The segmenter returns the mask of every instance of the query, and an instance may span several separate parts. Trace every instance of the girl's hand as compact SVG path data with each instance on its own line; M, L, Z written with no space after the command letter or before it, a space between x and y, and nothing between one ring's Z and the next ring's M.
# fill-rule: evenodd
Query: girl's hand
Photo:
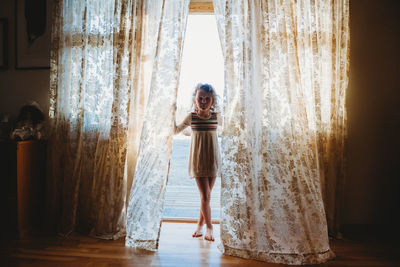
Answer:
M191 132L190 128L187 128L182 131L183 135L187 136L191 136Z

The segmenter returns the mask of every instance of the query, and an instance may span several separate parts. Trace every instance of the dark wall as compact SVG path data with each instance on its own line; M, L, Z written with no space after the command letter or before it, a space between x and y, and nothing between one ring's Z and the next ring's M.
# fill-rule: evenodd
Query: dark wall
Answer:
M0 70L0 114L8 114L11 119L15 119L21 106L29 104L33 101L38 102L41 106L46 116L47 116L49 103L49 69L39 69L17 70L15 62L15 4L16 0L0 0L0 18L4 18L8 20L8 62L9 60L8 69L4 70ZM52 0L48 0L50 4Z
M395 218L399 210L400 198L399 186L400 174L400 53L400 1L394 0L350 0L350 29L351 33L350 72L350 78L347 101L349 134L348 147L348 173L345 190L346 194L344 214L344 222L354 224L396 224Z

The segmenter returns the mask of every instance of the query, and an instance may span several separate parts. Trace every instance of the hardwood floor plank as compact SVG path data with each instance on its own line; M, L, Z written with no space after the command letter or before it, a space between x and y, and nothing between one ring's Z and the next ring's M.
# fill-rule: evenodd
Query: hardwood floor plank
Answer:
M169 223L163 222L160 239L159 250L154 252L125 247L123 238L116 240L103 240L75 234L65 238L55 236L34 238L25 240L0 240L0 266L54 266L58 267L71 266L169 266L188 266L192 267L199 266L257 266L274 267L286 265L268 263L223 255L217 247L220 242L218 223L214 225L215 242L209 242L199 238L192 238L191 235L197 224L189 223ZM313 266L348 267L400 267L400 250L398 245L381 241L333 240L331 244L332 250L337 254L337 258L324 264Z

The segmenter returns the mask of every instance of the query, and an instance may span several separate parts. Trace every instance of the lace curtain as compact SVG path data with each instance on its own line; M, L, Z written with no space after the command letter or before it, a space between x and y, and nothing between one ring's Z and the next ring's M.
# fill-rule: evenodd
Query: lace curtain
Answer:
M349 40L348 23L348 0L320 1L300 0L268 1L242 1L214 0L214 6L225 62L224 123L221 143L223 158L221 189L221 249L228 255L286 264L310 264L321 263L335 256L330 249L323 197L324 196L329 223L335 228L340 189L343 177L344 151L346 132L345 90L348 79L348 44Z
M140 60L142 39L142 1L120 0L91 1L65 0L55 3L53 27L50 78L50 112L51 136L49 140L47 209L50 225L57 226L60 233L66 235L75 230L101 238L114 239L124 235L125 231L127 185L132 177L128 175L126 165L134 165L134 156L127 157L127 145L136 142L134 139L128 143L128 138L134 138L134 131L139 132L143 118L133 112L144 106L145 86L139 86L138 74L143 67ZM135 155L135 146L129 148L131 154ZM134 124L133 130L127 131Z
M133 182L128 204L126 234L126 246L136 247L151 250L157 250L161 224L163 207L168 174L173 128L174 109L177 93L184 36L190 0L176 1L172 0L156 1L147 6L146 13L151 17L158 32L154 32L154 38L155 56L151 67L150 89L144 116L144 121L141 135L139 151Z

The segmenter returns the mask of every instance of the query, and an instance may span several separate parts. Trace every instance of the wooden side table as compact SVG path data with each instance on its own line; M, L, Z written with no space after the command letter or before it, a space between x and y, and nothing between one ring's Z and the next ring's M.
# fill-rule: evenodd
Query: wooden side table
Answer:
M15 232L15 227L19 238L24 239L42 230L44 213L46 160L46 141L30 140L28 141L10 141L0 142L0 167L2 171L1 183L3 188L1 189L2 201L2 206L5 200L7 213L6 224L10 233ZM5 192L7 197L3 195ZM7 231L7 228L2 230Z

